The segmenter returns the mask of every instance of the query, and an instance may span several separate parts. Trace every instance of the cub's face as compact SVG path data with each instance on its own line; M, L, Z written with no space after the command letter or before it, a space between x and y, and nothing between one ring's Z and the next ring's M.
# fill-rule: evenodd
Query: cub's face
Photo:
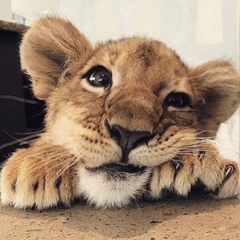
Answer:
M100 44L93 48L81 34L68 22L55 18L45 18L36 23L25 36L21 48L21 55L23 64L32 78L34 93L40 98L45 100L47 104L46 131L45 138L49 143L59 145L68 150L79 160L80 187L90 201L98 206L121 206L125 204L136 194L142 193L150 177L152 168L177 157L181 152L190 150L200 138L214 136L221 122L226 120L234 111L238 105L239 98L234 88L226 90L223 86L227 86L230 81L232 85L237 84L238 78L237 74L229 63L220 61L213 62L191 69L181 62L178 56L161 42L138 38L132 38Z
M195 94L191 88L188 77L188 69L171 50L161 43L143 39L126 39L121 41L99 45L83 67L79 67L79 71L56 89L50 98L47 122L47 128L54 142L65 146L75 155L79 157L87 168L106 167L109 163L115 170L120 162L119 168L123 169L122 164L126 165L126 170L145 166L156 166L176 156L179 151L193 144L197 131L197 114L193 107L195 103Z

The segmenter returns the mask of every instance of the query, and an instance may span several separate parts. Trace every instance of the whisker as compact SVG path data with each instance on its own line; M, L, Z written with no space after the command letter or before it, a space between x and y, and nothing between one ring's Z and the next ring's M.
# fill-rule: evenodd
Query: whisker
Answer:
M238 155L240 155L240 153L237 151L233 149L229 148L225 147L227 146L222 145L218 146L230 152L234 153ZM216 143L216 145L217 145L217 144Z
M34 135L29 136L18 139L14 138L15 140L1 145L0 148L0 150L5 148L9 146L11 146L15 144L20 143L26 140L28 140L39 137L39 136L38 134L34 134Z
M54 169L56 169L55 176L56 174L56 176L53 181L57 180L58 177L62 175L69 169L77 163L79 162L79 159L73 156L64 156L64 160L62 157L63 156L59 154L59 156L55 156L55 158L54 160L58 159L58 161L55 161L54 165ZM36 164L28 173L29 174L31 174L38 170L39 168L43 168L49 165L49 161L40 161L40 164ZM50 160L53 161L53 159ZM57 158L58 157L60 158Z
M25 141L24 141L20 143L19 142L19 146L25 145L29 145L35 142L36 139L33 140Z
M43 168L47 166L53 162L54 160L54 168L57 168L62 166L60 165L66 166L64 165L69 164L69 159L73 159L73 157L69 155L70 156L64 156L64 161L63 158L62 154L58 154L60 155L55 155L54 158L49 158L45 161L41 161L41 160L30 169L32 170L27 173L30 174L31 174L40 168Z
M3 132L8 136L11 138L16 140L17 138L12 135L9 133L4 129L2 129L2 133Z
M39 104L37 101L26 99L19 97L15 96L7 95L0 94L0 98L2 99L11 100L22 102L36 105L40 105Z
M41 133L45 131L43 128L42 130L30 132L12 132L13 134L20 135L25 135L37 133Z
M65 172L70 168L75 165L78 161L78 159L74 159L74 161L70 163L70 166L69 163L64 164L66 165L65 168L63 164L63 169L62 167L61 171L58 172L59 177L60 176L63 175L64 171Z

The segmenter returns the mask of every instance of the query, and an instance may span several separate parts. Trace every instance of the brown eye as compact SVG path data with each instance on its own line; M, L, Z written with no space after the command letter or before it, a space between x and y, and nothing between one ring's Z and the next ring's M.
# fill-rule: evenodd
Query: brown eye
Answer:
M183 108L189 106L190 106L190 99L188 95L184 93L178 92L174 92L170 93L166 98L165 101L165 105L170 106L172 106L178 108Z
M90 84L95 87L101 87L105 88L109 86L111 86L112 82L112 76L110 72L106 69L103 67L97 67L93 69L87 74L87 80L89 83Z

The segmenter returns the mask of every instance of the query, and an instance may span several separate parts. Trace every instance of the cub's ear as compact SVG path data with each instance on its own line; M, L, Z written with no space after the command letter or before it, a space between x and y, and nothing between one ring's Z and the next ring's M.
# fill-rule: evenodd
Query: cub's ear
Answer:
M240 76L234 68L229 62L223 61L212 61L189 70L189 79L191 83L196 99L197 99L195 107L198 113L200 124L199 128L203 130L208 130L202 135L207 136L214 136L219 127L220 123L225 122L236 110L239 106L240 102Z
M22 67L27 71L31 78L33 91L36 97L43 100L47 100L48 97L57 85L61 76L67 69L71 69L71 65L77 63L80 67L86 62L87 58L92 51L92 47L86 38L68 21L55 17L45 17L35 22L24 36L20 48L20 55Z

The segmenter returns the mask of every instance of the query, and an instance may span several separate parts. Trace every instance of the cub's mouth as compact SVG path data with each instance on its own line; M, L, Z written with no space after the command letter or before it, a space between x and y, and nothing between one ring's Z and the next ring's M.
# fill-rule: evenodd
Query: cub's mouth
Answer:
M94 172L111 172L116 173L114 172L131 173L137 173L141 174L146 168L147 167L143 167L135 166L130 164L122 163L109 163L111 164L106 164L99 167L93 168L85 168L89 171Z

